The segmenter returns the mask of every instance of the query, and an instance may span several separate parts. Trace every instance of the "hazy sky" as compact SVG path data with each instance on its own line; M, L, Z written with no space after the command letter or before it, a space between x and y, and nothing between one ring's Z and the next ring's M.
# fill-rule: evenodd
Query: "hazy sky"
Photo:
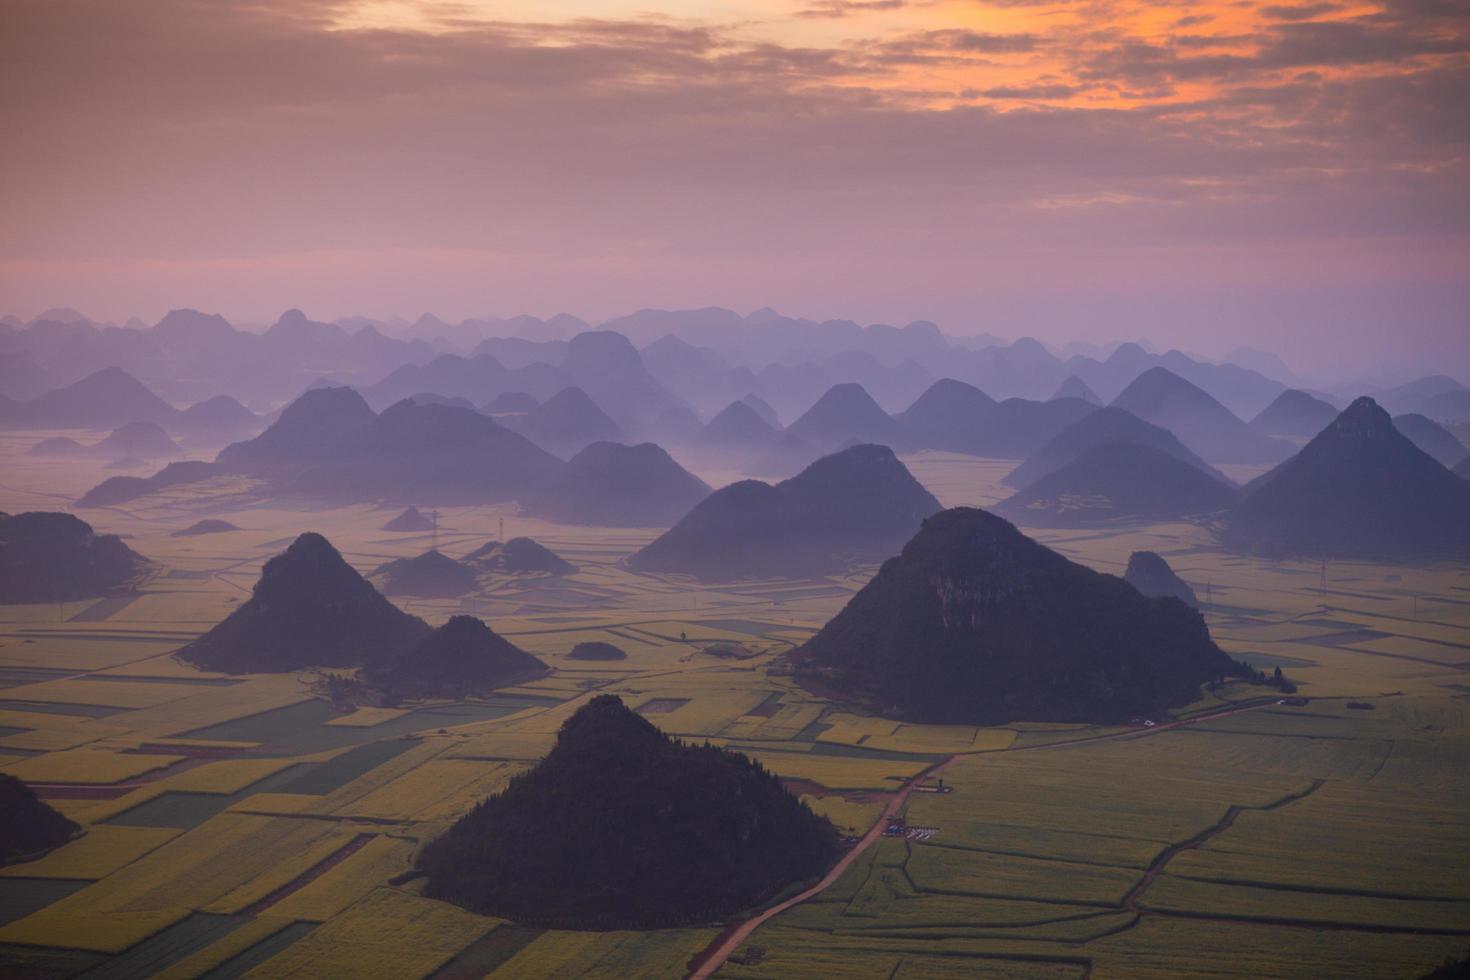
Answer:
M952 332L1028 333L1054 340L1141 336L1212 353L1250 342L1294 354L1470 358L1470 5L1461 0L1284 3L1109 0L563 0L433 3L377 0L0 0L0 230L0 310L25 314L63 303L109 319L187 305L259 322L295 305L322 319L347 314L571 312L594 318L639 306L720 305L869 320L933 319Z

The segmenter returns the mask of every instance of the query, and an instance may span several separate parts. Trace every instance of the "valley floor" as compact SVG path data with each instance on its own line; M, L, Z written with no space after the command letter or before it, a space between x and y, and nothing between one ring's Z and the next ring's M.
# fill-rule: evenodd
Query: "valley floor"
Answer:
M455 558L496 537L530 535L581 567L570 578L506 577L467 600L394 600L433 622L470 611L555 668L550 676L486 700L340 713L311 695L309 675L232 677L196 671L168 654L222 618L247 596L264 560L306 529L324 533L360 571L428 549L433 536L378 531L399 508L348 507L303 511L249 502L222 489L205 499L179 491L80 515L159 564L138 594L79 603L0 607L0 762L88 832L42 859L0 869L0 974L101 977L677 977L717 941L720 926L642 933L551 933L482 917L422 897L408 870L417 847L546 752L560 723L594 692L616 693L668 732L752 753L853 837L865 835L911 778L934 767L951 793L913 792L893 812L922 833L879 834L827 888L760 924L713 973L722 977L1416 977L1470 946L1470 567L1268 563L1219 552L1205 530L1187 524L1034 534L1073 559L1120 575L1132 550L1157 550L1198 591L1217 642L1268 672L1279 665L1309 703L1278 705L1264 688L1228 686L1152 729L1020 724L996 728L899 724L827 702L789 682L775 661L838 610L874 569L813 581L750 582L720 587L627 572L618 561L656 535L652 530L572 527L519 518L513 506L443 509L438 547ZM0 432L0 512L61 508L108 474L97 464L27 458L33 435ZM927 452L904 460L944 504L991 504L1011 463ZM572 662L565 654L583 640L606 640L629 652L626 662ZM186 538L172 534L205 516L226 517L241 530ZM700 652L713 643L741 644L756 655L741 661Z

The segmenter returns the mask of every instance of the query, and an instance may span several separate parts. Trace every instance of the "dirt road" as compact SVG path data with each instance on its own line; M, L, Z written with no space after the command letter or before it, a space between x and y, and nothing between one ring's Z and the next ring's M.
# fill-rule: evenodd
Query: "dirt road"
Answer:
M907 800L914 787L924 778L932 775L958 757L953 756L930 767L915 777L889 801L882 814L860 841L852 847L820 881L806 890L723 931L700 957L697 965L688 976L688 980L708 980L758 928L775 916L820 894L832 885L863 852L882 836L890 818L896 814ZM1183 719L1161 723L1149 728L1131 729L1067 741L995 750L1002 752L1046 750L1119 739L1144 737L1203 721L1276 704L1277 696L1256 699Z

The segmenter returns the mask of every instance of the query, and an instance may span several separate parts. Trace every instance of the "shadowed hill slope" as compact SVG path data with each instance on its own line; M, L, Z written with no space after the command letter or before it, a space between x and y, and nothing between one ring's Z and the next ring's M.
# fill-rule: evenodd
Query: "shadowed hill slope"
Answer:
M181 449L156 422L129 422L115 430L89 449L92 454L115 458L120 457L153 458L181 455Z
M603 641L583 641L575 645L567 655L567 659L587 661L618 661L625 660L627 656L625 652L613 644Z
M1290 389L1283 392L1269 405L1250 421L1249 426L1266 435L1300 438L1310 438L1319 432L1337 416L1338 410L1328 403L1304 391Z
M1123 579L1135 588L1142 594L1151 598L1174 597L1192 607L1197 607L1198 601L1193 589L1175 573L1163 557L1152 551L1136 551L1131 554Z
M434 404L418 404L405 400L394 404L369 422L337 456L296 472L284 485L289 492L316 498L350 501L414 502L438 505L461 505L509 500L533 494L563 468L562 462L524 437L469 408Z
M796 476L774 486L757 481L740 481L711 494L668 532L628 559L630 567L640 571L682 573L708 580L821 574L843 567L851 555L883 555L909 537L924 518L939 509L938 501L918 483L887 446L861 445L821 458Z
M1239 463L1276 463L1290 455L1292 446L1250 427L1202 389L1162 367L1153 367L1137 377L1111 404L1129 411L1144 420L1169 430L1198 455L1212 462Z
M1100 445L1063 467L1035 481L995 507L997 513L1028 526L1071 527L1106 521L1158 521L1217 512L1232 504L1239 491L1166 452L1132 442L1117 442Z
M1049 400L1057 400L1067 398L1074 398L1099 407L1103 404L1101 398L1079 377L1075 375L1069 375L1059 386Z
M795 654L800 671L870 703L886 715L931 723L996 724L1019 720L1106 723L1159 712L1195 701L1202 683L1240 669L1212 642L1201 615L1174 599L1149 599L1119 578L1090 570L1031 540L1003 519L977 509L956 507L929 518L921 530L842 611Z
M871 443L902 449L908 444L909 438L903 426L881 408L861 385L849 382L832 386L802 415L789 426L787 432L823 451L830 451L850 442Z
M434 530L434 522L430 517L426 516L415 507L409 507L384 524L380 530L400 533L411 532L425 532Z
M487 799L421 852L417 864L428 876L425 895L519 922L556 927L644 929L718 920L771 898L791 884L821 875L836 855L835 832L751 758L717 747L688 745L669 738L610 694L594 697L562 725L554 748L533 770L514 778L502 794Z
M569 456L598 441L622 441L625 436L622 428L611 418L579 387L567 387L510 424L512 428L545 450L560 456Z
M692 448L708 453L729 454L739 456L768 451L781 439L781 432L766 421L754 407L745 401L734 401L718 414L695 435L691 443Z
M286 466L301 466L340 456L357 443L363 432L375 419L374 413L359 393L348 387L324 387L307 391L284 409L278 419L254 439L229 445L218 454L216 461L233 469L254 472Z
M414 557L394 560L383 564L371 573L371 578L380 583L383 594L391 596L407 596L431 598L447 598L456 597L475 590L477 586L473 569L435 550L431 550Z
M221 519L204 519L194 523L188 527L174 532L172 536L181 537L188 537L227 532L240 530L240 528L232 523Z
M944 378L935 382L907 409L896 418L911 435L917 446L955 452L971 452L976 444L977 433L994 413L997 403L981 390L969 384L949 378Z
M673 460L663 448L649 442L633 446L598 441L575 455L542 491L522 501L523 511L559 522L607 526L661 526L670 524L711 492L708 486Z
M213 463L202 461L180 461L169 464L151 477L120 476L108 478L90 490L77 501L77 507L101 507L118 505L172 487L208 480L227 472L225 468Z
M67 842L81 832L81 827L38 798L32 789L16 777L0 772L0 865L35 858Z
M1110 443L1125 442L1146 446L1174 457L1196 468L1223 483L1229 483L1228 479L1184 445L1168 430L1143 421L1124 409L1105 406L1094 411L1068 426L1008 474L1002 481L1009 486L1023 488L1060 469L1096 448Z
M177 656L203 669L232 673L277 672L312 666L348 666L385 659L399 654L430 631L422 620L398 610L340 556L323 536L310 532L300 535L286 551L266 561L250 599L205 634L178 651Z
M62 388L54 389L13 407L0 421L11 425L45 427L111 428L131 422L144 421L169 424L181 414L126 371L116 367L107 367Z
M0 603L59 602L91 597L130 586L147 566L147 560L126 546L118 536L96 534L90 525L69 513L29 512L16 515L0 514Z
M511 574L520 574L544 572L556 575L569 575L577 572L577 566L563 559L548 548L528 537L511 538L503 544L497 541L491 541L465 556L462 561L490 570Z
M1230 510L1221 536L1225 544L1238 549L1276 555L1406 558L1424 555L1462 555L1470 553L1470 484L1460 480L1398 431L1389 415L1369 397L1358 398L1295 456L1245 487L1245 497Z
M400 655L368 666L362 672L363 680L383 693L388 703L429 698L455 699L484 696L496 689L544 675L549 670L543 662L515 646L492 630L482 621L472 616L456 615Z
M1434 420L1419 414L1394 416L1393 422L1396 429L1423 451L1447 468L1453 468L1470 456L1470 451L1454 434Z

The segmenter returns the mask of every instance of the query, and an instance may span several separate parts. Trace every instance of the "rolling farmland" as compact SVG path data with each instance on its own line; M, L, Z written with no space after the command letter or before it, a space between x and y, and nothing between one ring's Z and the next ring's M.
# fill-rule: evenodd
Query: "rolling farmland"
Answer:
M881 838L827 890L769 920L749 940L765 950L760 963L725 962L717 976L946 977L1413 976L1470 947L1470 788L1470 576L1464 568L1268 562L1218 552L1203 529L1186 524L1045 533L1043 541L1091 567L1120 574L1132 550L1157 550L1198 591L1215 638L1233 655L1289 675L1310 703L1222 712L1263 690L1231 683L1179 714L1193 723L1154 731L1065 725L927 726L874 718L795 686L778 658L838 610L873 568L811 582L749 582L718 586L628 572L618 562L658 532L565 526L520 517L510 505L443 510L438 546L457 557L499 533L531 535L580 567L570 578L498 576L482 594L400 602L432 623L469 611L555 669L548 677L479 700L340 712L314 696L310 674L227 676L194 670L167 655L238 606L267 558L299 531L320 530L362 571L427 549L430 535L381 532L388 511L364 505L305 512L168 493L88 515L157 563L133 600L0 607L0 768L24 778L87 833L38 860L0 869L0 964L56 976L100 966L173 977L353 975L370 967L400 976L680 976L722 925L645 933L552 933L478 916L421 896L422 881L404 875L418 847L547 752L558 726L593 693L615 693L668 733L749 752L855 837L908 779L938 764L949 793L913 792L901 816L933 836ZM101 464L27 458L20 433L0 433L7 474L0 511L55 507L99 480ZM908 462L945 505L999 500L1006 464L926 452ZM614 643L629 655L623 662L568 661L570 647L587 639ZM173 531L219 513L241 530L183 539ZM705 651L735 643L755 655L740 660Z

